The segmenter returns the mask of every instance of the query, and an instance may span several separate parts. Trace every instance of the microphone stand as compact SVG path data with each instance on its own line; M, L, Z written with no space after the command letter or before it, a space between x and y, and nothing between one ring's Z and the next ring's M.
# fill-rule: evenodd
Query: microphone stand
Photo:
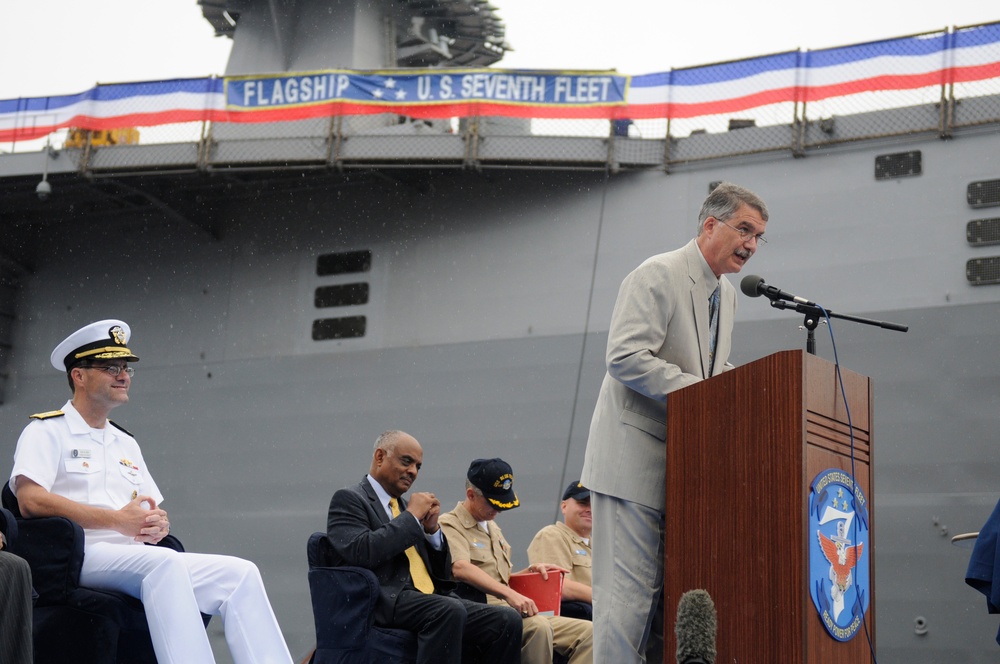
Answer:
M807 353L816 355L816 345L814 331L824 316L824 310L817 306L798 303L792 303L781 300L770 300L770 305L774 308L782 310L790 309L805 315L804 324L807 330ZM885 321L878 321L850 315L836 313L826 309L825 314L832 318L837 318L897 331L908 332L908 326Z

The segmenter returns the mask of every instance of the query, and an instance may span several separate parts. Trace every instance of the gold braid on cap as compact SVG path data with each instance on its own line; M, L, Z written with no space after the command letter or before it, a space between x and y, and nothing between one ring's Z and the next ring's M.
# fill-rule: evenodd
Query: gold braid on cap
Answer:
M510 509L514 508L519 506L519 500L515 497L514 502L502 502L499 500L492 498L488 498L488 501L496 507L503 510Z
M95 356L105 353L115 353L117 358L126 355L130 356L134 354L127 348L122 346L114 346L112 347L107 347L97 348L74 354L74 359L78 360L87 357Z

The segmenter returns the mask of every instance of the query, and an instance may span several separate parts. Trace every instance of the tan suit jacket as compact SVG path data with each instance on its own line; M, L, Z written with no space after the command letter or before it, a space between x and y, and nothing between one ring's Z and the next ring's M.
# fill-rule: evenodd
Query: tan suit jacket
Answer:
M581 482L591 490L663 511L665 502L666 424L666 394L709 377L709 319L708 302L716 282L694 239L680 249L649 258L623 280L612 316L606 355L607 371L592 418ZM725 277L720 278L720 307L714 376L727 369L736 304L736 291Z

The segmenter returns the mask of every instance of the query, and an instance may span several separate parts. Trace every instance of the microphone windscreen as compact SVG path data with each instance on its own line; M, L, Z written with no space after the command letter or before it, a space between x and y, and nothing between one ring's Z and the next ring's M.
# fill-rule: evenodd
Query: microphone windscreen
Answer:
M759 297L761 294L758 288L758 286L764 282L763 278L757 275L748 275L741 280L741 291L746 295L750 297Z
M675 630L677 645L676 659L678 664L714 664L716 657L717 618L714 603L707 591L699 589L685 592L679 600L675 625Z

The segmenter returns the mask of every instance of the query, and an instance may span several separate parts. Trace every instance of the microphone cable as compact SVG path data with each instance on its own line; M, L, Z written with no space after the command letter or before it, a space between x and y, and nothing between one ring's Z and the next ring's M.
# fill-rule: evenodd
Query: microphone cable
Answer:
M857 487L855 449L855 441L852 417L841 372L841 367L832 328L832 321L828 312L820 305L816 305L822 312L826 320L834 356L835 371L847 415L850 440L851 464L852 498L856 503L857 497L856 491ZM873 664L877 664L877 658L868 628L866 620L862 619L862 624L872 659ZM852 580L855 592L855 604L864 614L864 608L861 601L858 585L857 574L854 574ZM853 519L852 524L852 532L855 543L858 537L857 519ZM871 564L874 565L874 554L873 547L869 546ZM870 457L869 466L870 477L874 476ZM870 609L874 610L870 602ZM869 591L874 591L870 586Z

